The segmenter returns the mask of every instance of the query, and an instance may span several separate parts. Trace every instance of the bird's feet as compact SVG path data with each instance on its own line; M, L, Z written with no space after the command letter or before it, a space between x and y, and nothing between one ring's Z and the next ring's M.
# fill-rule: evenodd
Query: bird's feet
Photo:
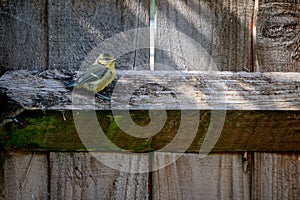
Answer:
M65 80L64 85L66 88L72 88L76 85L75 82L76 81L68 81L70 82L66 81Z
M98 93L96 93L95 96L99 98L107 101L111 101L111 98L105 96Z

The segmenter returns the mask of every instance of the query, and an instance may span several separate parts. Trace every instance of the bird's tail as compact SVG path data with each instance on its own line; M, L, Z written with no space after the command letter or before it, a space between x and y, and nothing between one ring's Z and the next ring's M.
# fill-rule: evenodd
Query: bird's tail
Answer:
M75 87L77 85L75 81L71 81L69 82L65 81L64 83L65 87L70 88Z

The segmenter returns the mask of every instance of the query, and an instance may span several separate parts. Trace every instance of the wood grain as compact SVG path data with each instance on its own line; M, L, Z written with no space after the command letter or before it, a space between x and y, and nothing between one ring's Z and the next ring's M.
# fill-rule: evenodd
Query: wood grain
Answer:
M47 69L47 37L48 39L47 30L47 18L45 10L46 2L45 0L31 0L27 1L10 0L6 1L0 1L0 51L0 65L1 71L16 69Z
M256 71L282 71L299 72L300 70L300 7L300 1L296 0L292 1L275 0L270 0L266 1L260 1L257 19L257 37L256 52L257 62Z
M117 71L118 78L116 83L111 85L106 91L107 96L112 96L112 101L100 103L96 101L93 94L87 94L76 89L72 93L68 90L64 88L63 81L64 76L56 71L49 71L40 73L35 71L21 71L6 72L0 79L0 86L6 95L16 101L26 109L50 109L54 110L85 109L94 109L98 110L113 109L123 110L128 109L140 110L145 109L192 109L207 110L207 109L218 110L299 110L300 106L300 73L248 73L242 72L238 73L226 72L181 72L159 71L155 72L147 71Z
M122 46L136 46L138 42L144 42L148 44L147 35L140 36L137 29L149 26L149 5L147 0L137 1L130 0L122 1L114 0L92 1L86 2L78 0L74 1L69 0L60 2L51 0L49 2L49 65L51 69L56 68L62 68L77 69L92 64L99 54L105 52L110 53L118 58L117 64L117 68L122 69L134 69L143 64L148 64L149 60L149 49L135 50L137 48L123 49ZM126 36L122 37L117 36L124 31ZM125 33L133 28L135 31Z
M86 152L51 152L49 156L37 153L2 153L0 159L0 199L95 199L99 198L158 199L250 199L252 189L253 199L298 199L300 195L300 154L299 116L300 102L299 73L266 73L190 72L175 73L174 70L197 70L246 71L250 69L251 57L249 28L254 1L228 1L181 0L177 1L157 1L155 70L170 70L154 72L119 71L117 80L103 93L114 98L112 102L88 101L86 94L79 95L75 108L71 92L63 87L62 82L67 76L57 71L17 71L5 74L0 80L1 93L7 96L3 99L17 106L7 115L1 113L1 120L5 118L11 122L0 126L0 149L11 150L20 149L27 151L87 151L83 145L74 126L74 122L68 111L74 109L96 109L99 121L108 135L113 136L110 141L129 151L155 151L169 143L176 134L181 121L181 109L201 109L196 117L199 126L194 140L187 151L198 153L208 129L211 113L219 109L227 111L222 133L212 151L221 153L209 155L202 159L196 154L185 154L170 165L153 173L131 174L108 167ZM135 29L149 26L149 4L148 0L100 1L79 1L31 0L27 1L3 0L0 4L0 73L8 69L83 69L90 65L101 51L108 51L118 58L117 68L128 70L148 70L149 50L136 48L149 46L149 35L147 30ZM300 72L300 42L300 0L261 0L259 4L256 32L255 55L255 72ZM149 113L140 109L168 109L168 121L159 133L149 139L131 138L116 126L110 112L112 108L123 110L132 109L131 116L141 125L149 124ZM156 153L150 165L148 156L138 156L134 159L125 160L119 167L125 171L127 162L132 172L151 169L173 161L175 154ZM228 152L254 151L254 170L249 160L247 172L243 172L242 153L223 153ZM120 151L106 153L92 152L116 161ZM261 153L257 151L270 151L283 153ZM39 111L23 111L18 104L26 109ZM6 109L6 104L2 104L1 112ZM182 143L191 131L182 137ZM19 123L12 120L16 115ZM283 151L295 151L290 154Z
M4 199L5 195L5 186L4 175L5 177L4 172L4 163L5 159L4 152L2 151L0 151L0 198L3 199Z
M71 111L26 111L17 116L19 123L13 121L0 127L0 134L1 148L10 151L14 150L35 151L107 151L121 152L123 151L138 152L146 152L158 150L165 152L190 152L195 153L211 151L216 152L268 151L278 152L289 151L300 151L300 132L299 125L300 115L299 111L228 111L224 113L223 111L184 111L167 110L155 111L159 117L151 117L151 121L156 126L152 129L144 126L149 126L150 118L147 110L130 111L129 119L126 115L120 113L113 115L111 111L76 111L72 113ZM115 119L124 119L128 125L127 130L117 124ZM163 115L167 115L167 119L161 119ZM158 123L162 123L162 127L157 126Z
M299 199L300 195L300 156L299 152L297 153L260 153L258 152L254 154L255 161L254 164L254 199Z
M146 171L148 167L148 157L136 156L137 159L129 159L124 164L130 163L131 167L130 168L133 173L128 173L119 171L104 164L97 160L97 158L88 153L72 153L50 152L50 176L51 184L50 189L51 199L147 199L148 193L148 173L134 174L136 168L145 168ZM104 154L98 153L98 156L102 157L106 156L112 159L114 158L113 154L108 153Z
M203 158L198 155L187 154L183 155L170 165L160 170L153 173L153 191L154 199L206 199L210 200L217 199L250 199L250 188L251 176L250 174L251 170L248 165L248 172L243 172L242 154L228 154L225 153L221 154L210 154ZM159 153L154 155L154 163L162 166L167 163L172 162L175 157L175 154L161 154Z
M155 69L176 70L188 69L189 70L208 70L212 66L219 70L234 71L245 71L249 70L250 31L249 30L253 6L253 1L249 0L245 1L241 0L230 1L226 0L220 1L186 0L188 1L181 0L179 1L156 1L156 26L157 30L156 35Z
M46 154L30 153L18 153L10 152L5 154L3 170L4 178L3 199L47 199L49 194L48 191L48 162Z
M249 157L246 173L243 169L242 154L234 153L210 154L203 158L196 154L183 154L155 153L153 159L152 169L161 168L152 174L153 183L152 194L155 199L197 199L201 198L210 199L250 199L251 173L253 169L253 189L254 199L297 199L300 193L299 188L300 181L299 176L299 153L255 153L254 169L251 168L252 157ZM13 199L48 198L52 199L63 198L74 198L78 197L95 198L125 197L130 198L147 198L147 181L149 174L130 174L113 169L101 163L89 153L70 153L54 152L50 153L50 193L48 194L48 163L46 154L39 154L35 153L33 157L31 153L11 152L4 154L3 176L0 181L4 183L2 199ZM115 153L98 153L98 155L113 158ZM138 166L147 168L147 162L139 165L132 164L132 171ZM139 160L131 159L133 163ZM147 161L144 158L139 161Z

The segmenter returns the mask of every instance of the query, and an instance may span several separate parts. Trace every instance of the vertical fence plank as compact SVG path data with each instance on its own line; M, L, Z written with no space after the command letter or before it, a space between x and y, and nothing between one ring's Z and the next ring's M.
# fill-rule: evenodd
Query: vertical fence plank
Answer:
M0 65L1 71L16 69L43 69L47 68L47 42L46 21L45 4L46 0L7 0L5 1L0 1Z
M101 52L105 51L114 54L117 52L122 54L117 59L117 69L135 69L143 63L148 63L149 57L149 50L144 50L128 52L119 52L120 47L126 46L126 43L137 43L138 34L133 36L130 41L125 41L115 40L116 35L128 30L149 26L149 5L146 0L139 1L135 0L117 1L119 0L88 1L72 0L60 1L49 0L49 66L52 68L62 68L77 69L83 66L93 63L95 59ZM108 38L113 38L109 43L103 46L100 44Z
M5 189L4 174L4 162L5 158L4 153L3 151L0 151L0 199L4 199L5 197Z
M290 0L285 1L281 0L263 0L259 2L258 9L258 14L256 24L256 35L255 54L257 60L255 60L255 71L265 72L268 71L292 71L299 72L300 47L300 42L299 38L300 30L299 17L300 5L300 1ZM253 183L254 199L299 199L300 195L300 161L299 163L300 153L258 153L254 153L254 178Z
M244 1L240 0L206 1L202 0L172 1L156 1L157 16L156 17L156 27L158 28L156 34L156 51L155 55L156 69L179 69L202 70L208 70L211 64L212 60L208 58L207 53L212 58L219 70L223 70L242 71L249 68L249 38L250 40L249 27L252 13L253 1L251 0Z
M238 153L234 154L225 154L210 154L203 158L196 154L185 154L173 163L153 173L153 191L154 199L231 199L250 199L250 166L249 164L247 172L243 172L242 155ZM157 166L162 166L167 163L171 162L175 155L173 154L169 154L159 153L154 156L154 161Z
M132 69L139 70L149 70L150 54L150 34L149 30L150 22L150 0L123 0L123 12L124 18L123 16L124 31L136 29L134 32L134 38L133 42L135 42L136 50L131 53L128 53L123 56L122 55L117 63L121 63L119 65L131 66L132 64ZM145 46L148 48L139 49L138 46ZM131 55L130 59L126 58ZM142 42L144 44L138 44ZM124 32L128 34L128 32Z
M254 199L299 199L300 197L300 153L255 153L254 156L255 161L254 164Z
M51 199L146 199L148 195L148 174L144 173L136 174L134 173L137 168L144 170L148 170L148 156L137 156L136 159L129 159L124 162L124 165L128 163L132 164L131 168L133 173L129 173L120 171L107 166L99 161L89 153L82 153L52 152L50 155L50 167L51 185L50 187ZM114 153L98 153L99 156L107 156L114 160Z
M4 189L4 199L48 199L48 163L46 154L12 153L6 153L4 163Z
M256 71L283 71L300 72L300 21L299 23L300 15L300 0L264 0L260 1L257 19L257 28L256 26L257 36L256 52L257 62Z
M286 1L280 0L264 0L259 2L258 9L258 15L256 19L256 39L255 50L256 56L255 65L255 71L259 71L263 72L270 71L299 71L300 45L299 35L300 31L300 26L299 21L300 1L290 0ZM254 199L298 199L300 196L300 180L299 171L300 173L299 153L290 154L263 153L257 153L254 154L254 181L253 185L254 195Z

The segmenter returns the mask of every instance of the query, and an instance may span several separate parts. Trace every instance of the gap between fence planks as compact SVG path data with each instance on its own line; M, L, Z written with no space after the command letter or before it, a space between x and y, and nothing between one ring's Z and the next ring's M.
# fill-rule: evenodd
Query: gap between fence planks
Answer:
M179 155L154 153L154 162L149 166L167 166L151 173L131 174L111 168L99 161L89 153L72 153L63 152L39 153L35 155L26 185L26 190L22 193L18 180L22 180L32 154L21 152L3 152L0 157L4 160L1 166L3 174L0 178L0 191L3 199L19 199L23 198L28 199L35 197L41 199L53 199L61 197L97 197L108 198L113 196L117 198L123 196L134 198L146 198L147 192L148 180L153 178L153 188L151 192L155 199L179 198L196 199L203 196L207 199L226 198L235 197L239 199L250 199L252 195L257 199L273 199L298 199L300 190L298 174L300 169L299 153L254 153L255 162L251 165L250 159L247 173L242 172L242 161L240 153L233 153L211 154L203 158L193 154L186 154L175 160L174 157ZM134 155L134 159L122 163L121 167L125 165L132 166L136 169L147 168L146 159L140 159L141 155ZM110 156L114 159L114 153L97 153L98 157ZM255 188L252 188L253 194L250 194L252 181ZM143 161L136 167L135 161ZM250 180L252 172L254 179Z
M2 88L2 92L27 109L38 109L61 110L77 109L82 110L108 110L112 109L123 110L130 109L134 110L149 109L170 109L179 110L183 109L202 110L300 110L300 73L292 73L270 72L266 73L226 72L162 71L117 71L118 76L116 81L104 91L105 95L112 97L112 102L106 101L95 100L94 96L89 95L75 89L73 93L69 90L65 89L63 83L63 74L58 75L58 71L47 71L48 76L44 76L46 72L39 73L35 71L20 70L6 73L0 78L0 88Z

